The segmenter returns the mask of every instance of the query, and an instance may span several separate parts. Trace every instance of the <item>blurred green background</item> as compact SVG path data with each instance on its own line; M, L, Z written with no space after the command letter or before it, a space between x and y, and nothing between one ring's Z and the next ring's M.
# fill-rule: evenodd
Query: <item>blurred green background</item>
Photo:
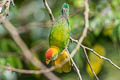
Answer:
M90 23L87 37L84 39L83 44L93 49L101 55L102 55L109 58L115 63L120 66L120 0L89 0L89 5L90 9L89 16L89 23ZM49 46L48 41L48 37L52 26L50 26L50 19L47 11L44 6L42 2L42 0L14 0L15 2L15 7L11 6L10 8L10 12L8 18L11 22L18 30L18 33L19 31L21 37L27 45L37 56L45 65L45 57L44 55ZM5 65L9 65L16 68L25 69L37 69L33 66L23 58L21 54L21 50L19 48L8 33L4 28L3 25L0 25L0 64ZM71 32L71 36L75 39L79 39L84 28L84 0L47 0L49 5L52 10L55 17L57 18L59 15L60 9L63 3L65 2L69 4L70 8L70 18ZM109 63L106 61L100 59L88 51L89 58L91 62L91 64L96 73L100 79L101 80L120 80L120 70L119 70L114 67ZM48 80L42 74L38 75L28 74L22 74L2 69L0 69L0 80ZM92 73L91 72L88 65L84 54L82 49L80 48L76 55L74 57L75 62L80 70L83 80L95 80ZM67 73L60 73L52 72L63 80L78 80L77 74L74 68L72 68L71 72ZM75 43L71 43L69 47L69 51L72 52L76 44ZM47 66L50 67L50 65Z

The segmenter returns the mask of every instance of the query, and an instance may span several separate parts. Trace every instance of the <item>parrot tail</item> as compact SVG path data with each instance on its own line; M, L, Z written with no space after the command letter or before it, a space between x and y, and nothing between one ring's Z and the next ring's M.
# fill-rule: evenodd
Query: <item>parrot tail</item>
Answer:
M62 63L65 59L69 59L69 61L66 63L61 67L56 69L55 71L60 73L65 72L70 72L71 70L71 63L70 59L68 58L70 58L67 52L68 51L63 50L65 51L59 56L58 57L55 61L54 59L54 66L56 66Z

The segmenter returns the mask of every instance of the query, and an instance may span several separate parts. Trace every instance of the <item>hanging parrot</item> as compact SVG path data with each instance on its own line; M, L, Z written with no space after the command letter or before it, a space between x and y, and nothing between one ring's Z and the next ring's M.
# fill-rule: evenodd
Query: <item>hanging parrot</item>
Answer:
M45 54L46 60L46 64L49 64L49 62L52 62L52 65L55 66L56 66L62 63L65 59L69 59L69 61L66 63L61 67L56 69L55 71L60 73L63 72L70 72L71 68L71 63L70 59L68 58L70 58L67 51L66 52L65 47L66 49L69 43L70 33L70 25L68 20L69 16L69 5L66 3L64 3L62 7L61 14L60 18L55 22L54 23L50 33L49 40L49 46L50 46L46 53Z

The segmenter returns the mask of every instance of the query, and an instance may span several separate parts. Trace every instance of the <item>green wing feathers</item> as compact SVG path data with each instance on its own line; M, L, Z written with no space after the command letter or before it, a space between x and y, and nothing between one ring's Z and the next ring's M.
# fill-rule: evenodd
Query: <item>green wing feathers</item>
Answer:
M61 50L62 50L67 47L68 43L69 43L69 39L70 35L68 23L67 25L66 20L61 20L59 21L55 24L54 25L52 29L50 34L49 41L50 46L54 46L52 45L59 47L60 49Z

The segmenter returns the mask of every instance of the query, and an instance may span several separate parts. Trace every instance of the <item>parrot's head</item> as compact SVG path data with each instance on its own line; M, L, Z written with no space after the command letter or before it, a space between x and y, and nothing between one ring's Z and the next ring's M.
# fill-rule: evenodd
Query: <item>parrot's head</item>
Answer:
M49 64L51 60L55 60L57 58L59 50L59 48L55 46L51 46L47 51L45 54L46 60L46 64Z
M69 16L69 5L66 3L64 3L62 7L62 15L68 18Z

